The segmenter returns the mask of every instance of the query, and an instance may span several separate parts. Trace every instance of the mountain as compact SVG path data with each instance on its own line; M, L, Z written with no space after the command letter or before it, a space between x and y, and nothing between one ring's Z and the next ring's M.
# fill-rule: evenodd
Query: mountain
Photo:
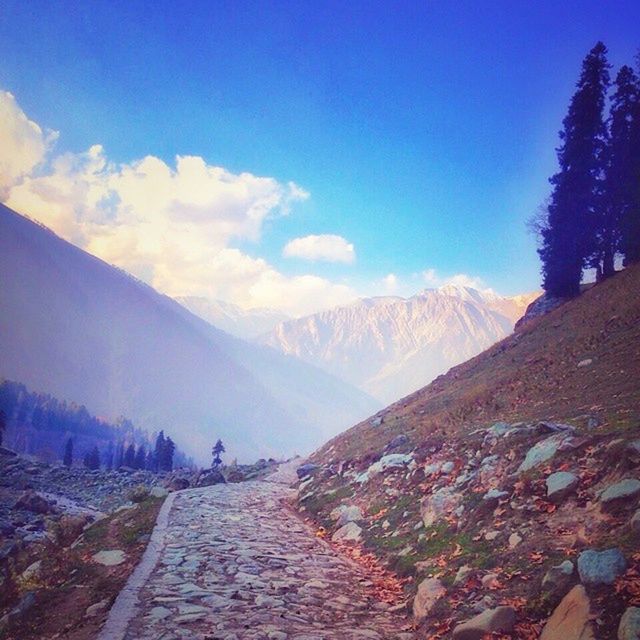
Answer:
M271 330L280 323L289 319L287 315L272 309L257 309L245 310L230 303L218 300L212 300L202 297L189 296L175 298L179 303L201 318L218 328L237 337L245 339L252 339Z
M84 404L92 414L111 417L123 415L150 431L165 429L173 435L181 448L201 463L208 462L210 446L220 436L227 447L228 458L254 459L258 456L276 456L304 452L376 408L374 402L363 393L309 365L264 346L248 344L217 329L196 316L170 298L65 241L46 228L0 205L0 377L21 381L32 389Z
M451 367L477 354L510 333L516 320L523 314L527 305L537 294L506 298L489 291L480 291L467 287L448 285L436 290L430 289L410 298L384 297L362 299L349 305L282 323L259 339L263 343L321 367L326 371L356 386L382 401L388 403L420 388Z

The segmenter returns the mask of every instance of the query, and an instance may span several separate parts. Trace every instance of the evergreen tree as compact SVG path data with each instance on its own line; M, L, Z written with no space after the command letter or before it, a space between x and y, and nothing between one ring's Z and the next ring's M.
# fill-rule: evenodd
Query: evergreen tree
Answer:
M2 445L3 440L3 436L6 429L7 423L6 415L4 411L0 409L0 445Z
M596 239L597 244L592 263L605 278L615 274L615 257L623 248L623 226L629 219L634 207L640 174L636 175L639 149L633 149L632 138L634 131L639 90L638 79L630 67L624 65L618 73L615 82L615 90L611 100L609 127L610 132L607 153L605 188Z
M68 468L72 466L73 460L73 443L72 438L69 437L66 442L64 454L63 458L63 462L64 466L68 467Z
M96 445L92 450L86 453L84 459L84 465L89 469L96 470L100 468L100 455L99 450Z
M546 224L542 231L542 245L539 252L542 261L543 287L548 294L555 296L574 296L579 294L583 268L588 265L588 260L594 253L598 216L602 203L602 193L605 163L606 129L603 118L606 93L609 85L609 65L606 58L607 50L603 43L598 42L585 58L576 91L572 99L560 133L561 145L557 152L560 169L550 180L553 190L548 207Z
M146 470L150 471L154 471L157 469L154 455L153 451L149 450L146 457L146 461L145 466Z
M225 452L225 448L221 440L222 439L218 439L214 446L212 450L213 462L212 466L215 467L219 466L222 462L220 455Z
M175 445L171 438L167 437L164 444L162 457L161 470L166 471L171 471L173 468L173 460L175 449Z
M123 460L123 465L130 468L135 468L135 446L132 442L127 448Z
M144 445L140 445L136 453L135 458L135 468L143 470L145 469L146 457L146 453Z
M106 469L110 471L114 468L114 449L113 442L110 440L108 443L107 450L105 454L105 458L104 461Z
M124 450L124 445L122 441L119 441L116 447L116 450L114 458L114 468L118 469L123 466Z
M161 468L163 459L165 443L165 439L163 431L161 430L158 435L156 439L155 448L154 453L155 465L154 471L158 471L162 470Z

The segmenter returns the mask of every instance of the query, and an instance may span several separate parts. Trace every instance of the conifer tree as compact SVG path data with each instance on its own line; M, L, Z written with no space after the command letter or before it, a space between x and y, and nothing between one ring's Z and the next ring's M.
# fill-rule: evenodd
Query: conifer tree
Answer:
M113 469L114 465L114 452L113 441L109 440L107 450L105 456L105 468L109 471Z
M2 445L3 437L4 433L6 429L7 421L5 412L2 410L0 410L0 445Z
M155 472L162 470L162 464L164 452L165 443L165 439L163 430L161 430L158 435L156 439L154 454L155 464Z
M135 455L134 468L144 470L145 468L146 457L146 453L144 445L140 445Z
M543 286L546 292L553 296L569 297L579 294L582 272L595 250L595 240L599 209L602 205L602 186L604 178L606 131L603 116L606 94L609 83L609 65L606 58L607 50L603 43L598 42L585 58L576 91L572 99L560 133L561 145L557 151L560 170L550 180L553 190L548 207L546 224L542 230L542 245L538 252L542 260Z
M85 454L84 461L84 465L89 469L96 470L100 468L100 455L99 450L96 445L94 448Z
M114 460L114 469L119 469L123 465L124 451L124 445L122 441L119 441L117 445Z
M219 466L222 462L220 455L225 452L225 448L221 440L222 439L218 439L214 446L212 450L213 460L213 467Z
M68 467L68 468L72 466L73 460L73 440L69 437L66 442L64 454L63 458L63 462L64 466Z
M163 449L162 464L162 471L171 471L173 468L173 460L175 449L175 445L171 438L167 437L165 441Z
M123 461L123 465L131 468L135 468L135 446L132 442L127 448L124 455Z

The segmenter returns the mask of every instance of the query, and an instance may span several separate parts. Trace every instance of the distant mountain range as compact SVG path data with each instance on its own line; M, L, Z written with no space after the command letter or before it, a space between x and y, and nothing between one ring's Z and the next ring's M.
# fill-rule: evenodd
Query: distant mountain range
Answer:
M262 343L321 367L326 371L359 388L385 403L394 401L422 387L450 368L476 355L511 332L515 323L524 313L529 303L540 294L536 293L512 297L502 297L489 290L481 291L468 287L449 285L436 289L428 289L410 298L392 297L379 297L363 299L348 305L294 320L285 321L258 339Z
M251 344L227 334L189 312L175 301L65 241L47 229L0 204L0 377L20 381L34 390L83 404L94 414L112 418L123 415L150 431L165 429L174 436L181 448L201 463L209 462L209 451L216 438L223 438L230 459L236 455L244 460L306 452L379 408L368 395L315 367L264 345Z

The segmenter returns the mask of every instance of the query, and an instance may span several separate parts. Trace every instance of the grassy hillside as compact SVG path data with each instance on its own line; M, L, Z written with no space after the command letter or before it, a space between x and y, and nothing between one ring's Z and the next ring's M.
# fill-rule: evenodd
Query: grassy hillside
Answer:
M542 419L581 421L587 414L612 427L639 425L640 418L640 266L635 266L590 289L578 298L527 324L515 333L469 361L452 369L429 385L375 415L383 420L369 420L361 423L327 443L313 456L316 461L342 460L361 457L379 451L396 435L403 433L417 444L433 433L444 435L498 420L512 421Z

